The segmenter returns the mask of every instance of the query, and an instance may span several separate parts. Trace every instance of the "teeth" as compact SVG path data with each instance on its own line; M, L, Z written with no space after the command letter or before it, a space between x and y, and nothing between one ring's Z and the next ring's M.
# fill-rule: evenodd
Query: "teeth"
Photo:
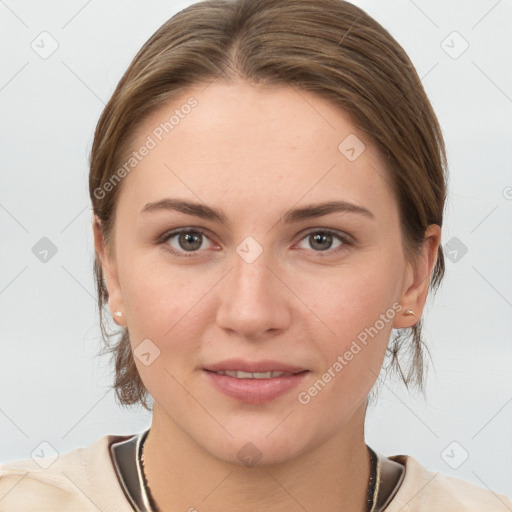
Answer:
M285 375L289 375L285 372L278 371L266 372L263 373L261 372L252 373L240 371L218 371L217 374L224 375L241 379L264 379L278 377Z

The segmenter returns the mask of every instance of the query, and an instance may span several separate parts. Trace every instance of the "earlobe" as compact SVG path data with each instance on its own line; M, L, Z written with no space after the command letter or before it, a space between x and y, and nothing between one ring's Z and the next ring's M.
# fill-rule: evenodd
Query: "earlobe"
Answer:
M125 326L120 319L123 317L123 313L120 311L114 311L113 314L113 318L115 323L123 327ZM110 307L110 304L109 305Z
M437 260L438 254L438 250L441 238L441 227L435 224L432 224L426 229L424 242L417 260L414 264L411 262L407 264L406 278L404 281L404 289L399 300L404 309L395 319L393 326L395 328L406 328L414 326L421 318L428 294L431 279L431 275Z

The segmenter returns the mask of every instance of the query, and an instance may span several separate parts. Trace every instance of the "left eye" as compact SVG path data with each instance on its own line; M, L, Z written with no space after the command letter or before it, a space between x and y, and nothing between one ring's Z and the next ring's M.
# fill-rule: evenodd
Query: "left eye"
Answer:
M323 252L332 248L333 239L337 238L341 243L338 244L335 249L337 249L343 245L349 245L350 243L347 236L341 234L330 230L316 230L305 235L305 237L301 240L308 240L311 247L318 249L319 250L314 252Z

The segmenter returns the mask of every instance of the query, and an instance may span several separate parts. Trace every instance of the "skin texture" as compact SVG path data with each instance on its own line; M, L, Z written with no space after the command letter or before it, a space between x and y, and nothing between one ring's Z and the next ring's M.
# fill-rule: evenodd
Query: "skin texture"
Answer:
M421 258L415 267L405 260L397 206L383 161L367 136L357 131L340 108L312 93L286 86L267 88L242 82L213 84L194 87L156 111L138 127L135 148L139 147L159 124L193 96L199 103L123 180L116 212L113 253L105 250L99 222L93 217L95 247L103 263L110 299L110 310L124 313L115 321L129 329L133 349L148 338L161 352L149 366L135 358L142 380L154 400L152 425L145 449L145 469L152 495L163 510L254 511L339 510L363 512L370 467L364 437L365 402L380 370L392 328L411 327L421 317L441 235L439 225L428 228ZM299 387L265 404L251 404L223 395L212 386L202 370L206 365L234 357L250 361L275 360L310 370ZM308 389L348 350L355 338L396 304L403 306L379 331L307 404L299 403L298 393ZM281 219L288 209L320 202L342 199L371 210L375 218L339 212L286 225ZM196 201L225 212L229 225L173 211L140 212L146 204L168 197ZM173 229L192 227L204 231L195 245L180 245L179 234L158 245L157 238ZM337 147L351 133L366 144L361 156L351 162ZM328 228L350 236L353 243L344 245L338 238L317 243L310 234L311 228ZM250 264L235 250L250 235L263 250ZM250 441L262 457L252 468L243 464L236 453ZM164 246L170 247L189 257L172 255ZM416 316L404 316L405 309L412 309Z

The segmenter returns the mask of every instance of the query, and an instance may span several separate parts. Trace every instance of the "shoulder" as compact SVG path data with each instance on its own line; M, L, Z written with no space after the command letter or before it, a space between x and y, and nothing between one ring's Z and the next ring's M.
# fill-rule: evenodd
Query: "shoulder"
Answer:
M512 510L512 500L505 496L488 489L463 480L428 470L419 463L415 458L405 455L395 455L388 458L403 465L406 469L404 479L395 497L386 509L386 512L429 512L433 510L437 512L506 512Z
M110 445L114 442L130 438L134 434L122 436L116 435L107 435L98 439L92 444L60 455L46 456L42 450L40 458L35 455L34 459L6 462L0 465L0 512L20 512L38 510L38 512L69 510L80 512L101 510L105 512L132 512L131 508L125 497L116 475L110 454Z

